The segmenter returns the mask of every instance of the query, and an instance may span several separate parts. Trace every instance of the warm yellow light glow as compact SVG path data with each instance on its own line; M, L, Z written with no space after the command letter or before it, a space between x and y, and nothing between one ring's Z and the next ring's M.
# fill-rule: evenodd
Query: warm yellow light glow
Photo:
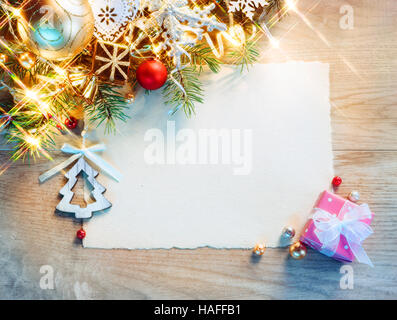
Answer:
M230 33L226 32L221 32L221 33L224 37L226 39L230 42L233 46L238 47L242 45L242 43L234 38Z
M162 47L162 45L153 45L153 51L156 55L161 51Z
M63 69L57 66L54 66L54 69L57 74L64 78L66 78L67 74L67 72Z
M38 100L38 96L36 92L32 90L29 90L29 89L25 91L25 96L31 100L35 100L36 101Z
M289 10L294 10L295 12L296 8L296 1L294 0L285 0L286 5Z
M221 58L224 54L224 49L222 37L222 33L220 32L216 34L217 43L219 50L216 48L211 38L208 33L204 33L204 37L206 40L216 58Z
M16 17L22 17L21 14L21 9L16 8L16 9L13 10L13 15Z
M277 48L279 48L280 45L279 40L278 40L273 37L269 39L270 43L271 43L272 47Z
M239 25L234 25L234 26L230 28L230 32L229 32L238 43L239 41L239 45L241 45L245 43L246 41L245 33L243 28Z
M30 145L31 147L38 148L40 147L40 139L38 137L34 137L29 135L25 137L25 139L26 143Z
M206 41L213 53L217 58L221 58L224 54L224 47L223 38L227 40L229 43L235 47L241 47L246 41L244 30L240 25L233 25L228 31L224 31L216 33L216 39L218 50L216 47L208 33L204 33L203 35Z
M40 103L39 106L40 112L44 114L48 113L50 110L50 106L46 103Z

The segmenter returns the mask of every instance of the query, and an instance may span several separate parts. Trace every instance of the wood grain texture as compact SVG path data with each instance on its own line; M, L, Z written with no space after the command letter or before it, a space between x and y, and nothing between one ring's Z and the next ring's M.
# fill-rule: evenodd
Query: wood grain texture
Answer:
M298 6L312 24L314 31L293 12L271 30L275 36L281 39L281 51L263 46L261 61L266 62L281 62L289 59L311 61L316 60L330 63L333 141L336 173L344 177L344 182L338 193L345 196L352 189L360 190L363 201L368 202L376 215L373 224L375 234L365 241L365 248L375 265L374 269L354 263L354 290L342 290L339 285L341 264L312 250L303 261L292 260L285 249L268 249L261 259L253 258L248 250L217 250L206 248L194 250L84 250L74 236L79 224L77 220L54 214L54 209L59 201L58 191L66 181L61 173L43 185L37 183L38 176L53 166L53 163L43 160L31 166L20 163L12 164L0 178L0 298L86 299L97 298L118 299L311 299L397 299L397 199L397 92L397 2L392 0L319 1L300 0ZM339 7L349 3L354 9L354 30L342 30L339 26ZM40 268L43 264L53 266L55 273L55 290L40 290ZM6 152L0 152L0 163L5 165L9 156ZM60 153L53 156L59 162L67 157ZM320 33L328 40L328 45L321 40L316 32Z

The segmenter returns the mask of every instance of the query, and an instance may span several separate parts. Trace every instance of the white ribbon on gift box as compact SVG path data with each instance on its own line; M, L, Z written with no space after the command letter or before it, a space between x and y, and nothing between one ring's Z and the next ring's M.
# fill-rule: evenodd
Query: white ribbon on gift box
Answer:
M351 250L358 262L364 263L373 267L373 265L362 246L361 242L374 232L373 231L370 226L361 220L367 219L371 218L372 214L367 204L363 204L353 208L346 213L342 219L338 218L338 216L319 208L315 208L312 217L315 227L315 234L322 244L322 249L336 253L340 240L342 234L345 238Z
M40 183L42 183L50 178L54 175L67 167L72 163L81 157L85 157L90 160L102 170L118 181L122 178L122 174L99 156L94 153L99 152L106 150L106 146L103 144L99 144L92 146L88 148L77 148L65 143L62 147L61 151L73 155L69 158L43 174L39 176Z

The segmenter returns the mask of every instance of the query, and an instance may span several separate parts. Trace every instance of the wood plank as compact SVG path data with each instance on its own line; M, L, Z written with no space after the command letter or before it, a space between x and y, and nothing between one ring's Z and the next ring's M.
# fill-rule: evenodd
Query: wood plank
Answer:
M0 298L119 298L150 299L161 298L244 299L248 298L261 299L280 298L311 299L380 299L397 298L397 254L395 245L397 236L397 178L397 145L396 72L397 58L397 2L390 0L360 0L332 1L300 0L298 6L312 24L328 41L329 47L293 12L271 30L275 36L281 38L281 51L268 48L264 42L261 62L281 62L289 59L309 61L317 60L330 63L333 141L336 172L343 177L344 182L338 193L345 196L352 189L359 189L363 201L367 201L375 213L373 227L376 233L365 242L365 247L375 265L374 269L354 264L354 290L342 290L339 285L341 264L311 250L303 261L295 261L289 258L286 249L269 249L261 259L253 259L248 250L216 250L205 248L194 250L101 250L83 249L74 237L80 223L72 218L55 215L53 210L59 201L57 193L66 181L60 174L41 186L37 182L38 176L54 164L43 159L31 167L17 162L0 176ZM341 4L350 4L354 10L355 27L352 31L339 29L340 9ZM51 265L55 271L55 290L40 290L40 267L44 265ZM0 151L0 164L6 165L7 154ZM66 159L65 155L54 153L57 162Z
M74 235L80 224L72 218L61 217L54 214L54 209L59 200L57 192L67 180L60 174L40 187L37 183L38 175L53 165L43 159L33 166L17 163L8 169L0 179L0 258L0 287L6 289L0 296L42 298L182 298L226 298L230 299L243 298L297 298L301 299L318 298L344 299L357 298L397 298L397 276L394 271L397 266L397 250L394 244L397 240L397 235L394 231L397 226L396 202L397 182L393 175L397 168L397 152L336 152L336 170L343 173L344 183L338 194L345 195L352 189L360 190L363 201L368 201L376 215L373 226L376 233L364 243L367 251L375 263L375 268L354 264L355 290L340 290L339 285L341 264L309 249L308 257L301 261L289 259L287 249L269 249L261 259L254 259L248 250L215 250L206 248L194 250L97 250L81 248ZM51 265L56 270L56 290L39 290L40 270L42 265ZM1 161L6 160L6 155L0 154ZM63 155L56 156L60 161ZM384 174L379 176L381 170Z

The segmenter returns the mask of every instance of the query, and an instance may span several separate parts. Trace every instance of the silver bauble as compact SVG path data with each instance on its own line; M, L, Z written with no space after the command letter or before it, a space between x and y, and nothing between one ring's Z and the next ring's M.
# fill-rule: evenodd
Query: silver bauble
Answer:
M351 191L348 197L349 200L353 202L356 202L360 200L360 195L358 191Z
M286 239L292 239L295 235L295 229L289 226L290 227L285 227L283 230L282 236Z
M94 19L91 7L87 0L31 0L26 3L21 10L21 16L18 20L18 31L20 36L30 50L37 55L49 60L62 60L72 58L83 50L93 37L94 27Z

